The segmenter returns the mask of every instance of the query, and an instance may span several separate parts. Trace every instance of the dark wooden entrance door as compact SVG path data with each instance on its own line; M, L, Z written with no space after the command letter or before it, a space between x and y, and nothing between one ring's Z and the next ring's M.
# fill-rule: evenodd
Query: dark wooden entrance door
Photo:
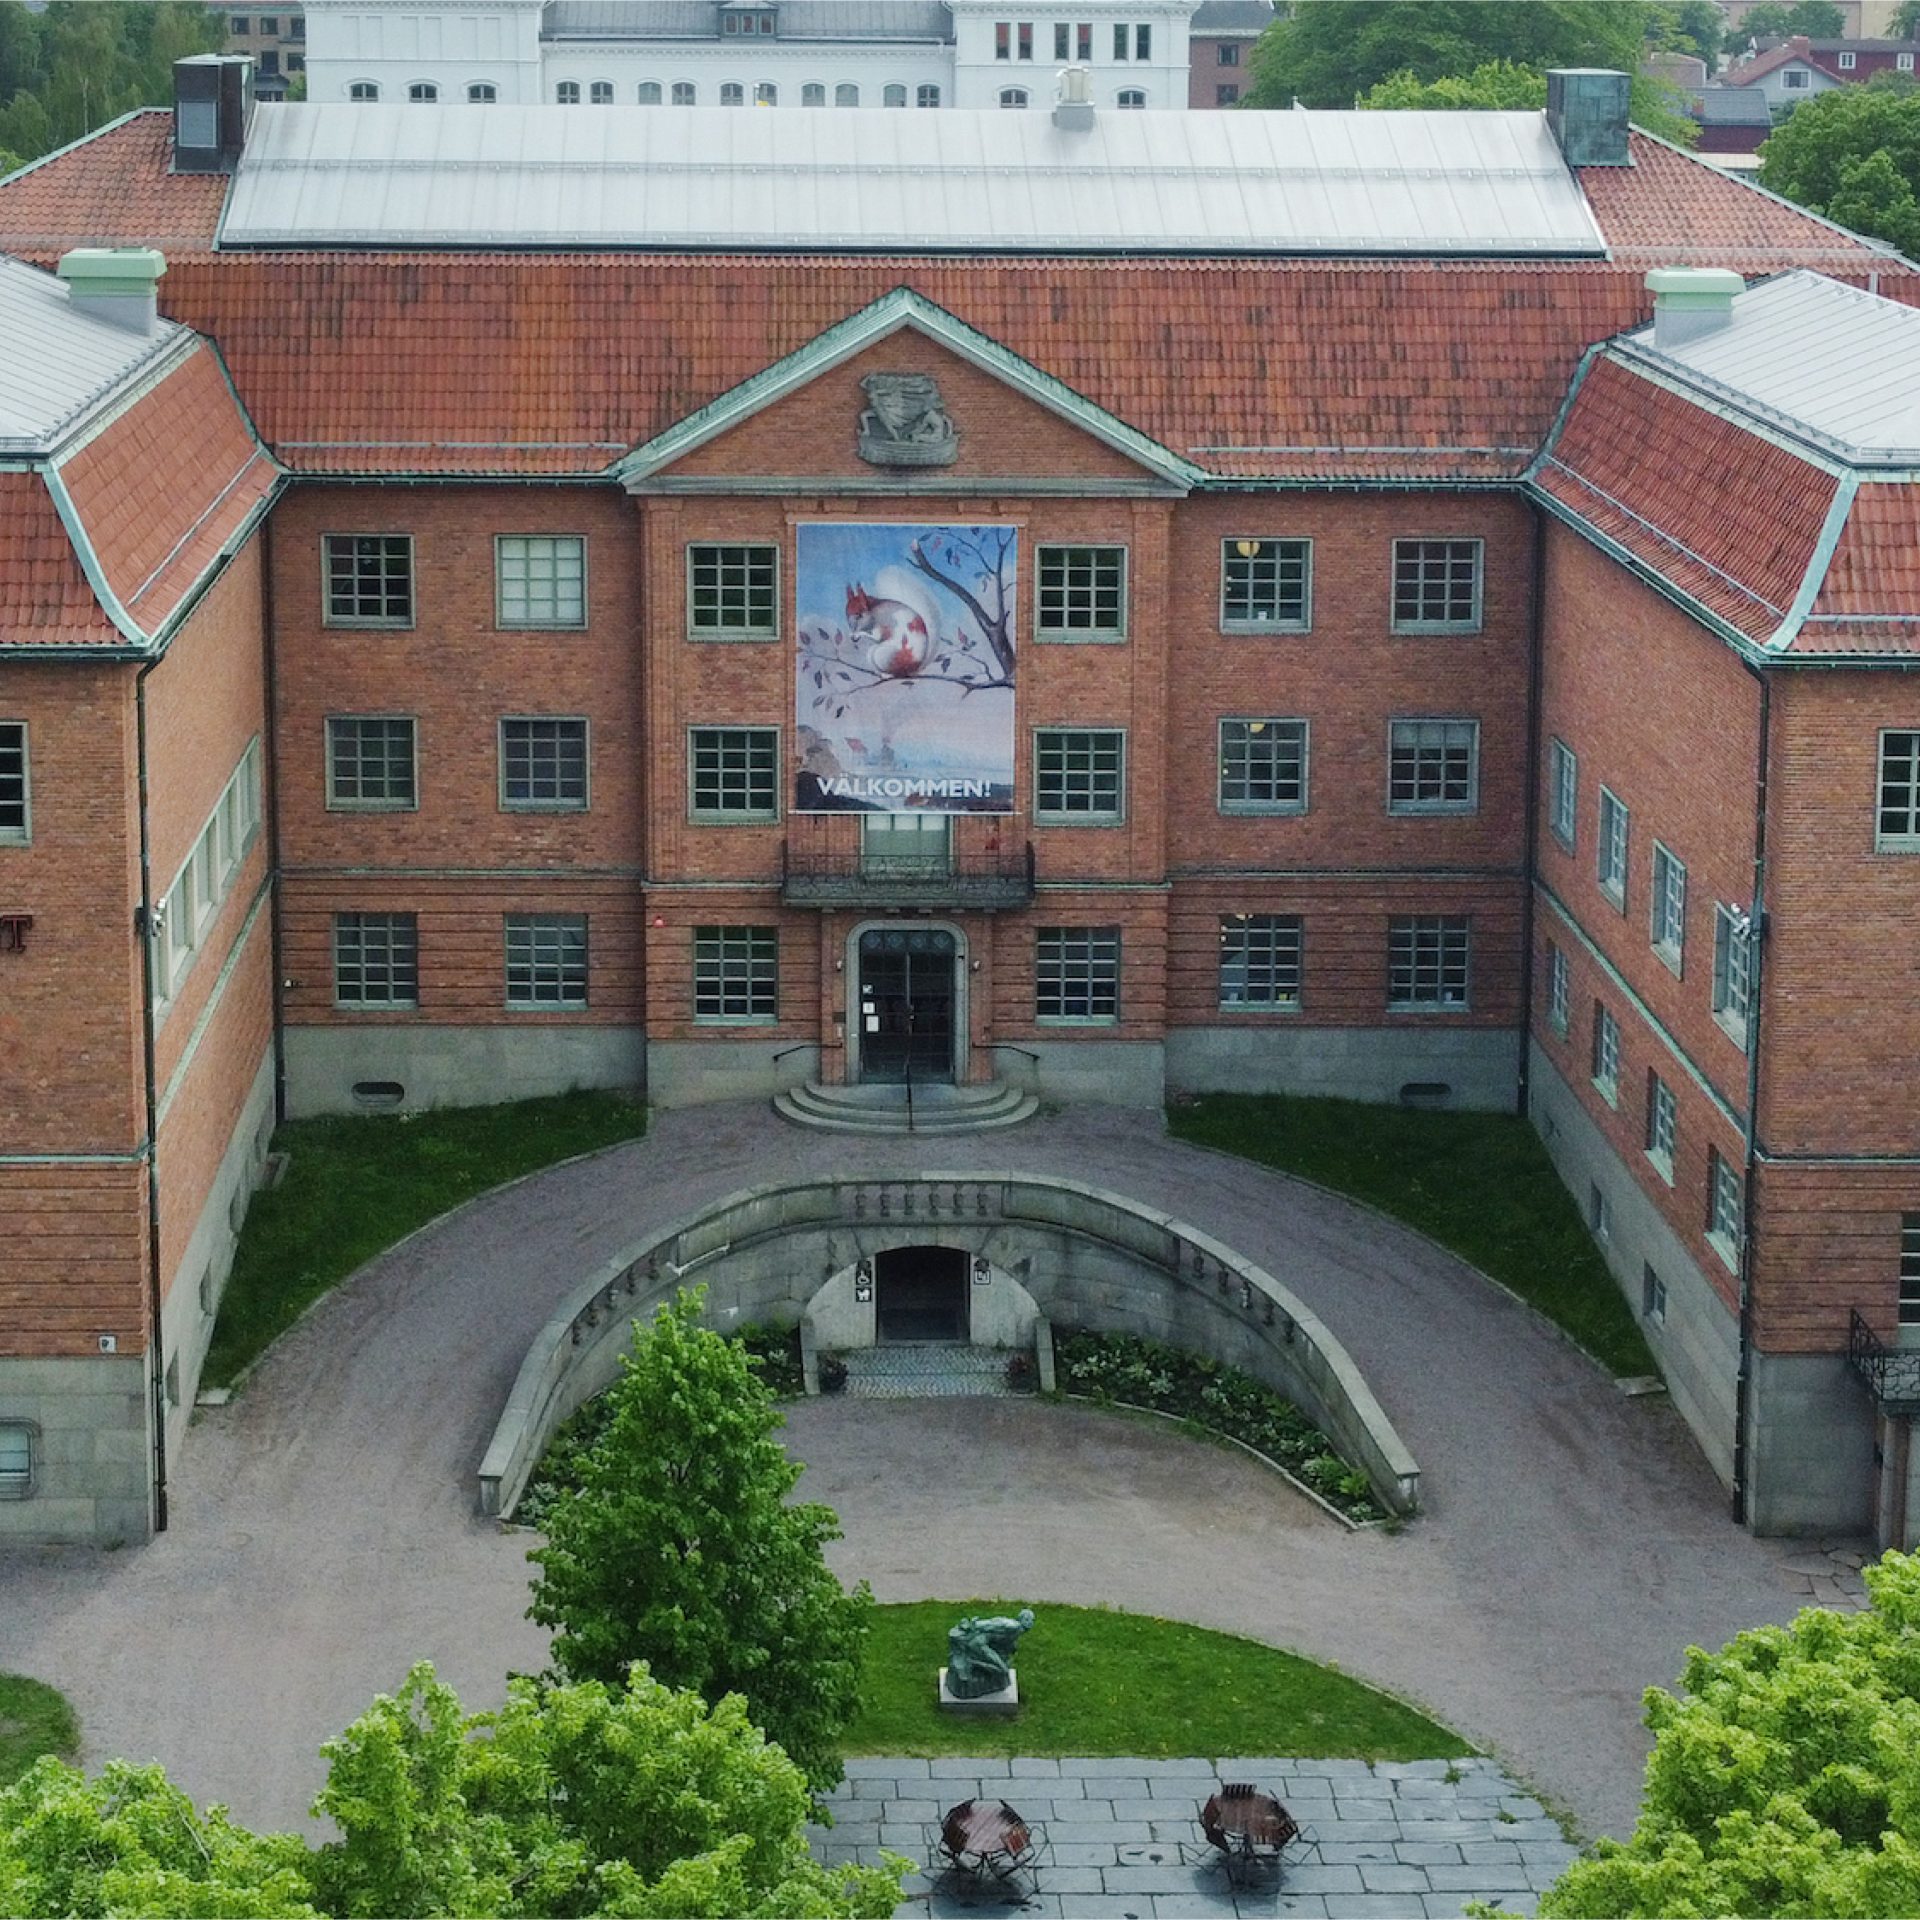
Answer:
M969 1298L970 1258L964 1250L922 1244L880 1253L875 1262L877 1329L881 1341L966 1341L969 1337Z
M860 1080L866 1083L951 1082L954 1077L954 1018L957 947L955 936L942 928L869 928L859 939Z

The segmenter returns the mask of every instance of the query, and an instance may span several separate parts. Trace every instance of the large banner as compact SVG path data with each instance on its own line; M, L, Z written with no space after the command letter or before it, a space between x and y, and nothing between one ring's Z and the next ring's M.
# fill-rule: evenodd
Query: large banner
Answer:
M804 524L798 528L796 695L799 749L795 812L865 811L1009 814L1013 809L1015 756L1014 703L1017 530L1010 526L885 525L841 522Z

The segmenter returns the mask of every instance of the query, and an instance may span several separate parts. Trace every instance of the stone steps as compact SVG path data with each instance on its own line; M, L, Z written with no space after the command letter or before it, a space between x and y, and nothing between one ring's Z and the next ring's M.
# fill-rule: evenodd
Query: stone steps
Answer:
M841 1356L849 1371L844 1393L853 1398L1004 1397L1013 1393L1005 1374L1011 1352L947 1342L902 1342L843 1352Z
M907 1089L898 1085L830 1086L811 1081L782 1091L772 1100L775 1111L794 1124L821 1130L875 1135L908 1132ZM912 1131L918 1134L967 1133L1019 1125L1039 1110L1035 1095L1003 1081L972 1086L931 1084L914 1088Z

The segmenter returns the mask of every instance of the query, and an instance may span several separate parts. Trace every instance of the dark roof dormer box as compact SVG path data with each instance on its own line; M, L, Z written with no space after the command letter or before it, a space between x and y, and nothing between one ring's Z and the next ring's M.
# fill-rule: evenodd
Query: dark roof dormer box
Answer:
M723 40L768 39L776 37L778 29L778 7L774 4L747 4L740 0L723 0L718 9L718 30Z
M255 105L254 66L250 57L208 54L183 58L174 63L174 171L180 173L232 173L239 162Z

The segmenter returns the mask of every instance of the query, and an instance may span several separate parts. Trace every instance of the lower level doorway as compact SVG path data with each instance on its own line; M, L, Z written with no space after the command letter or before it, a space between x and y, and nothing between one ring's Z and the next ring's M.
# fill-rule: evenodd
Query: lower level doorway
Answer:
M967 1341L969 1337L969 1257L964 1250L922 1244L879 1253L875 1263L877 1330L880 1341Z

